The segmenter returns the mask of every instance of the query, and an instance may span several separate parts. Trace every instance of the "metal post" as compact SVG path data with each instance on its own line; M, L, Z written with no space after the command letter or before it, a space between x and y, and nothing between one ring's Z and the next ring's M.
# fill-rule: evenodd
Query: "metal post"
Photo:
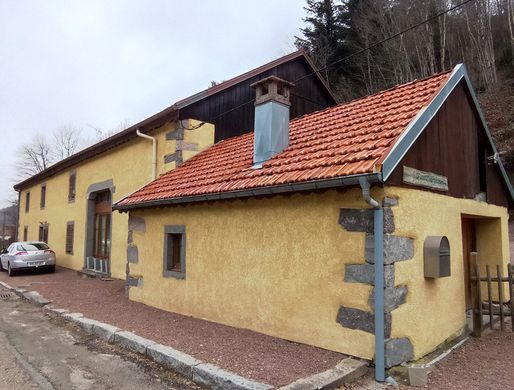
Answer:
M375 274L375 310L374 314L375 326L375 379L380 382L385 381L385 338L384 301L384 258L383 241L384 237L383 232L383 208L374 208L374 252Z

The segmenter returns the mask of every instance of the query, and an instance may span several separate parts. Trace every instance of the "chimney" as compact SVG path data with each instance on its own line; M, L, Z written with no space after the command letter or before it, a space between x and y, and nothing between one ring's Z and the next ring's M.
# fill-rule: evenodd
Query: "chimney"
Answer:
M284 150L289 144L289 119L290 97L290 89L294 84L274 76L270 76L250 85L256 89L254 133L254 168L261 168L263 163Z

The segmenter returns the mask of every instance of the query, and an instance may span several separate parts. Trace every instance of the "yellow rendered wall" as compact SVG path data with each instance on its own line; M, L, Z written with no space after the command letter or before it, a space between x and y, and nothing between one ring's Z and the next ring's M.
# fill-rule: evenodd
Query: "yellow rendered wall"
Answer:
M133 232L134 244L138 246L139 264L130 264L130 274L144 277L142 287L131 287L129 298L163 309L238 327L253 329L263 333L367 358L373 355L373 335L362 331L345 329L335 321L340 305L366 309L371 285L344 283L344 264L363 261L365 233L348 233L338 223L340 207L365 207L360 190L355 189L348 192L333 191L322 194L279 196L268 199L249 199L130 212L134 217L141 216L146 220L146 232ZM164 225L186 225L186 280L163 277L163 243Z
M58 265L77 270L82 269L84 264L85 242L86 233L85 229L87 206L87 189L92 184L112 179L115 189L113 196L113 203L117 201L151 181L152 177L152 141L138 137L98 156L87 160L52 177L21 191L20 201L19 240L23 239L23 228L28 225L28 240L38 240L39 223L44 222L49 223L49 245L56 251ZM112 212L111 275L116 278L125 278L127 230L128 214ZM175 152L175 141L166 141L166 133L175 128L176 123L168 123L148 134L157 138L157 173L163 173L175 167L175 163L164 164L164 155ZM214 139L214 125L206 124L192 133L184 131L184 138L200 143L199 150L206 148ZM74 248L73 255L65 254L65 243L66 225L68 221L74 221ZM72 170L76 170L76 201L68 204L68 185L69 175ZM46 208L40 209L41 184L46 183ZM25 212L26 191L30 191L30 209L28 213ZM197 121L187 121L196 125Z
M340 305L369 310L368 301L371 285L344 282L345 264L364 263L364 233L345 231L338 222L340 208L366 208L359 188L345 192L332 191L322 194L281 196L265 199L250 199L135 211L130 214L146 220L146 232L134 232L134 244L138 246L139 264L130 264L130 274L143 278L142 286L130 288L130 298L162 309L256 331L368 359L373 358L374 338L370 333L344 328L335 321ZM507 209L471 200L462 200L423 191L390 187L383 189L373 188L372 195L380 200L385 195L399 197L399 205L393 208L397 235L414 238L414 259L396 263L396 285L407 285L408 291L407 302L392 312L392 337L409 337L413 345L416 358L421 357L461 330L465 325L464 283L461 232L461 215L465 214L498 218L494 227L480 232L479 245L487 245L488 255L505 264L508 260ZM162 277L164 225L186 225L186 280ZM452 262L451 277L434 280L425 279L423 273L423 241L427 235L446 235L450 239Z
M489 217L493 219L480 219L477 226L477 249L480 263L501 264L505 271L509 260L508 213L506 208L471 200L458 199L429 192L388 186L386 190L387 195L399 197L399 206L393 207L396 229L395 234L414 238L414 259L396 263L396 285L407 285L408 291L406 303L392 312L392 337L409 337L414 347L415 358L419 358L431 351L451 336L457 333L466 325L465 307L463 256L461 218L463 214L479 217ZM451 250L451 277L435 279L424 279L423 244L425 237L431 235L443 235L448 237Z

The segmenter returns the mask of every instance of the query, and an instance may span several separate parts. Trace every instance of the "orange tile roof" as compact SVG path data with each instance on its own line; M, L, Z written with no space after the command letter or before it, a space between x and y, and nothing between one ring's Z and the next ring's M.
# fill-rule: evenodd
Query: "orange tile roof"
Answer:
M259 169L253 169L253 132L222 141L195 156L176 169L170 171L118 202L116 206L125 206L170 199L251 189L316 180L330 179L352 175L374 173L377 165L385 158L395 141L421 109L428 104L449 78L450 72L407 83L379 93L300 117L290 122L290 144L285 150L268 161Z

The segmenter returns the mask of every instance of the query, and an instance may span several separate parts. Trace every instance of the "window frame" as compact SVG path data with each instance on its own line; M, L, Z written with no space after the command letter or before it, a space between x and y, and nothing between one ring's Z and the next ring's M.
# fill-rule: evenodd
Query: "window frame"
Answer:
M25 213L28 213L30 209L30 191L27 191L25 195Z
M186 230L184 225L164 225L164 242L163 265L163 277L167 278L172 277L178 279L186 279ZM176 270L170 269L168 259L169 255L173 253L173 249L172 245L173 241L169 239L169 235L179 235L181 236L179 257L180 255L180 271Z
M74 170L69 173L68 187L68 203L74 203L76 199L76 187L77 175L75 170ZM73 191L72 192L72 187L73 187ZM73 182L73 186L72 185Z
M46 193L47 187L46 183L44 183L41 185L40 202L40 209L43 210L45 209L46 205Z
M65 253L69 255L73 255L74 245L74 221L68 221L66 225L65 244ZM70 233L70 225L71 227L71 234L68 233ZM71 235L71 239L69 236Z
M38 236L38 241L48 244L49 228L49 224L47 223L42 223L39 225ZM46 236L45 238L45 234L46 232ZM46 241L45 239L46 237Z

